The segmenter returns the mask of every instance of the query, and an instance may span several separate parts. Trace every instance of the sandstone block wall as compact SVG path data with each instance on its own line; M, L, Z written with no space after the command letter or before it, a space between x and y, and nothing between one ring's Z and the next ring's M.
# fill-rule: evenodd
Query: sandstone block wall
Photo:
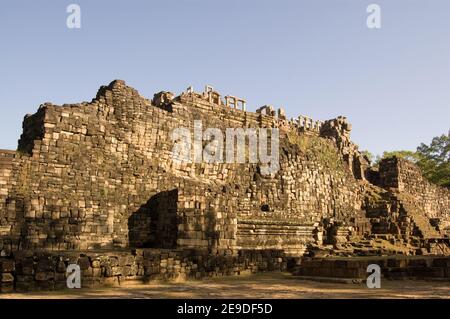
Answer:
M447 245L448 241L429 222L438 219L440 228L449 226L449 191L430 184L420 174L416 167L397 159L382 161L378 174L368 174L368 161L350 139L350 124L342 117L322 122L301 116L297 120L287 121L284 114L267 105L255 113L245 111L245 101L231 96L223 103L220 94L210 88L201 94L194 92L192 88L178 96L162 90L149 101L119 79L100 89L91 102L58 106L50 103L43 104L36 113L25 117L17 151L0 151L0 280L2 289L55 288L65 284L65 268L70 263L79 263L88 284L116 283L127 280L190 278L267 270L284 270L287 262L304 254L309 246L327 244L342 245L352 237L391 234L404 245L420 239L437 239L435 244ZM247 129L278 128L280 132L279 171L269 175L262 174L262 165L258 163L232 163L182 162L174 160L172 133L182 127L192 133L199 120L203 128L216 128L225 133L227 129ZM370 197L375 197L375 203L370 204ZM356 248L365 244L357 241Z
M410 195L415 204L423 213L423 215L430 219L437 219L440 227L444 231L450 228L450 190L430 183L422 175L419 168L411 162L399 158L393 157L381 161L379 169L380 186L387 188L393 188L402 193Z
M301 267L296 275L304 276L355 279L366 280L368 275L367 266L371 264L379 265L381 269L382 278L393 279L416 279L439 280L448 280L450 277L450 257L398 257L392 256L388 257L359 258L351 259L346 258L336 259L331 258L325 259L318 258L314 259L304 259L301 263Z
M132 282L144 283L150 280L175 280L198 279L231 275L242 275L254 273L261 271L286 271L289 259L280 250L250 251L241 251L237 256L221 255L212 256L203 250L137 249L133 251L126 251L116 250L112 251L54 252L20 251L13 254L12 258L0 258L0 292L17 291L62 289L67 288L67 267L71 264L76 264L80 266L82 288L113 285L122 285Z
M333 157L332 162L324 157L320 150L314 153L308 152L287 137L300 130L283 119L224 106L191 92L174 98L172 93L162 92L151 101L142 97L122 81L114 81L108 86L102 87L90 103L58 106L47 103L41 106L36 114L26 116L17 154L2 178L2 208L0 212L3 248L6 252L24 249L43 248L52 250L112 248L144 246L159 247L200 247L210 249L268 249L286 246L293 250L302 251L307 243L316 241L312 230L325 217L350 218L361 206L363 192L350 170L346 168L339 149L333 141L319 136L319 131L308 135L311 140L327 144ZM179 163L172 160L171 155L173 144L170 135L175 128L185 127L193 131L194 120L201 120L204 128L244 128L279 127L281 131L280 170L273 176L262 176L259 164L209 163ZM173 190L178 196L168 196Z

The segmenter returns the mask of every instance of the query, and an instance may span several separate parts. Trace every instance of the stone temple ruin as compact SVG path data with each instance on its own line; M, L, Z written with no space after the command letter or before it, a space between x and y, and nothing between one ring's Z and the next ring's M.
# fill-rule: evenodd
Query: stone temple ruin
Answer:
M332 261L337 257L376 256L449 256L450 190L430 184L413 164L397 158L384 159L375 170L350 139L351 126L344 116L322 122L304 116L288 120L283 109L276 111L270 104L259 108L256 113L246 111L246 100L230 95L223 97L209 85L199 94L191 87L177 97L171 92L159 92L149 101L119 79L100 89L92 102L58 106L48 103L41 105L35 114L25 116L17 151L0 150L0 291L65 288L67 265L75 263L81 267L83 286L114 284L135 280L201 278L211 276L233 275L271 270L291 270L303 275L338 274L342 269ZM177 127L192 127L194 120L201 120L205 126L221 128L278 128L280 132L280 170L273 176L261 175L259 164L209 163L178 163L171 160L172 141L168 134ZM435 257L429 272L425 266L420 268L425 277L450 278L450 259ZM404 265L391 265L389 269L405 269L406 275L418 260L405 259ZM318 265L320 258L331 263L326 267Z

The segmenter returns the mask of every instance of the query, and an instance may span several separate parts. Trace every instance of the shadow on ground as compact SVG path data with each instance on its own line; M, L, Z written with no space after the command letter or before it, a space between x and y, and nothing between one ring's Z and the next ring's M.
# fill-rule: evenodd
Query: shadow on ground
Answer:
M68 290L60 291L1 294L0 298L59 298L106 298L110 299L115 298L211 298L254 298L258 299L271 298L279 299L300 298L406 298L450 298L450 282L413 281L409 280L398 281L382 280L381 289L370 289L363 284L328 283L302 280L285 273L262 273L257 275L214 278L198 281L189 281L178 283L153 283L144 285L138 284L116 287Z

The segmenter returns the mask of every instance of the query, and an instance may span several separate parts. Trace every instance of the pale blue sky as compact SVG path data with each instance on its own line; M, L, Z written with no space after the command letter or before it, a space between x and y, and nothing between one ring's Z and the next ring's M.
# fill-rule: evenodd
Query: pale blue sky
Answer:
M1 108L0 129L0 148L15 149L21 130L21 123L25 113L34 113L40 104L47 101L59 104L92 100L99 86L116 79L123 79L149 99L159 90L168 90L179 93L191 84L199 92L205 84L211 84L221 92L246 98L250 111L266 103L285 107L289 117L301 114L324 120L341 115L347 116L353 125L352 137L362 148L378 154L385 150L414 149L421 142L429 142L432 137L449 131L450 105L450 0L342 0L276 1L252 0L110 1L52 0L33 1L1 0L0 5L0 98ZM66 28L66 7L71 3L80 4L82 12L82 28L77 30ZM380 4L382 12L382 28L378 30L366 28L366 7L372 3Z

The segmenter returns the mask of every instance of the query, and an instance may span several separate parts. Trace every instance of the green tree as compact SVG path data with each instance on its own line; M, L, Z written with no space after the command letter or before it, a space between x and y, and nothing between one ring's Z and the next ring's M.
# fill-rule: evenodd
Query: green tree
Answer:
M450 189L450 132L446 135L444 134L438 137L434 137L429 145L422 143L417 149L418 160L417 164L421 169L424 176L432 182L442 186L449 187Z
M365 156L367 160L371 163L374 162L375 158L375 157L372 153L367 150L365 150L361 152L363 156Z
M417 153L418 152L404 150L401 150L397 151L387 151L383 152L383 156L382 157L377 159L379 161L378 162L382 159L393 157L395 156L396 157L408 160L414 163L416 163L419 161L420 157Z

